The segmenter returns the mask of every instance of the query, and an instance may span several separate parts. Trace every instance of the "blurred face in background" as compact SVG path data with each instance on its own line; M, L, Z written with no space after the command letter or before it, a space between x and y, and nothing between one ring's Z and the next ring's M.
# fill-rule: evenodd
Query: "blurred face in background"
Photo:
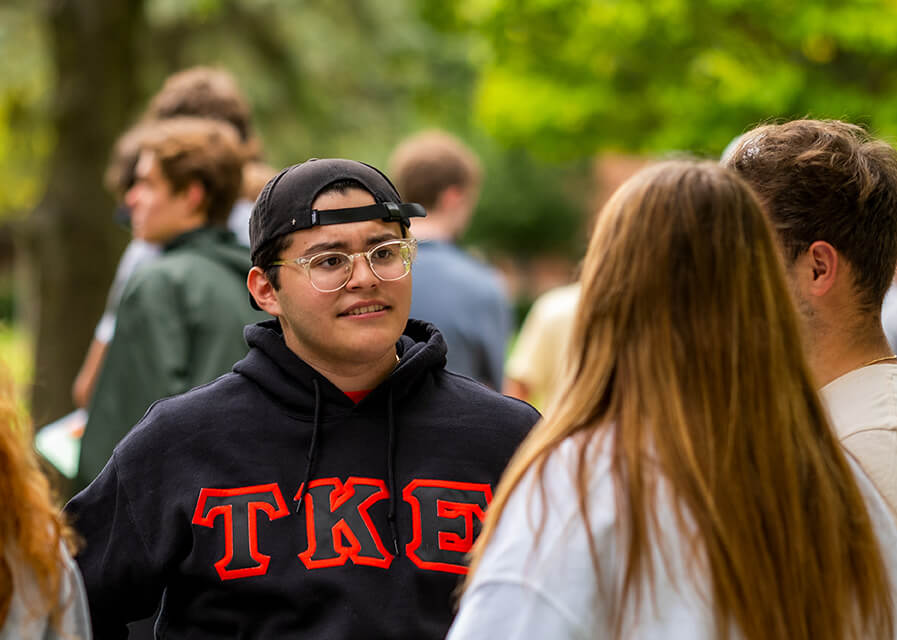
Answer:
M134 183L125 195L125 202L131 211L131 227L133 236L151 243L164 244L184 233L203 225L205 221L205 215L197 208L202 199L202 187L195 182L177 194L173 191L170 182L166 179L156 158L152 151L141 151L134 172Z

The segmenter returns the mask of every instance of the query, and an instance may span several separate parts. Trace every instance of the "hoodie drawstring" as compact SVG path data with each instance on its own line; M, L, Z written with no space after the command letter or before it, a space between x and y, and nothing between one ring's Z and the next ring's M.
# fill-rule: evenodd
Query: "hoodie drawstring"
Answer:
M395 457L396 439L395 435L396 431L393 404L393 392L390 388L388 399L388 435L387 466L389 501L388 521L390 527L395 555L399 556L399 540L396 522ZM315 399L312 437L307 458L307 462L304 480L297 495L297 503L296 514L301 511L312 474L315 456L317 452L320 427L320 389L317 379L313 379L313 383Z
M317 448L317 443L320 426L320 391L317 378L313 378L314 395L315 399L314 408L313 429L311 441L307 458L307 462L304 480L300 488L299 493L297 498L298 502L296 513L300 513L303 503L305 494L308 488L311 477L314 460Z
M394 462L396 442L395 433L395 426L393 406L393 395L392 388L390 387L388 399L388 441L387 464L389 500L389 506L388 519L393 540L395 555L399 556L399 542L396 521L395 469Z

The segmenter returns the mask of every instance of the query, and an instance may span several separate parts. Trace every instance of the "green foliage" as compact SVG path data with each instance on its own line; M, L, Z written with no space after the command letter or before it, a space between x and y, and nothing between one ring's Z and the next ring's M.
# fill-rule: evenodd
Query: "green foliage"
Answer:
M478 210L464 239L468 243L486 247L491 251L513 256L528 257L544 253L573 256L582 254L585 246L585 233L582 212L586 205L587 189L583 187L589 168L583 164L547 165L536 161L523 149L504 150L492 148L482 153L490 172L486 176Z
M485 95L478 87L479 66L490 54L489 41L478 31L465 28L466 21L481 18L492 3L470 4L456 20L452 4L413 0L346 0L143 0L147 27L136 39L140 67L133 69L141 89L137 104L142 106L171 72L197 64L224 66L234 73L251 101L266 160L276 168L312 157L345 156L384 166L392 149L403 137L426 127L448 129L483 152L486 175L482 205L467 239L489 252L533 253L573 251L570 240L579 230L578 203L564 193L571 172L563 166L543 166L513 143L507 151L486 138L472 114ZM32 210L42 192L45 164L53 145L49 103L57 80L51 74L40 3L17 2L0 10L0 56L17 64L0 67L0 217ZM515 100L512 85L492 102ZM541 217L550 209L555 222L549 227L541 226ZM516 128L527 126L525 114L518 114Z
M451 16L439 18L448 29L474 29L489 42L489 52L479 76L476 104L477 116L488 131L507 144L525 145L548 157L581 156L602 149L655 152L682 148L703 153L717 153L737 134L761 120L804 116L840 118L867 124L880 135L897 136L897 68L892 64L897 46L897 5L887 0L815 0L791 4L761 0L659 0L651 2L628 0L462 0L452 4Z
M251 99L269 162L279 166L313 157L344 155L382 164L397 140L409 132L435 124L454 129L468 127L475 74L468 61L464 35L439 33L419 16L412 0L386 2L363 0L335 3L323 0L268 2L261 0L223 2L216 0L148 0L148 21L171 45L164 57L155 57L147 75L146 94L152 93L170 71L196 64L221 65L233 71Z
M8 371L12 378L14 386L24 400L25 392L33 379L32 346L31 335L21 327L0 321L0 362L0 366Z
M477 56L486 53L485 40L476 32L446 31L440 21L447 16L444 3L364 0L336 3L319 0L273 2L245 0L235 2L152 0L148 6L150 22L156 30L180 32L188 25L191 38L177 40L173 68L200 63L221 64L234 72L251 99L264 143L266 160L278 167L313 157L350 156L385 168L390 152L403 137L424 128L439 127L453 132L483 153L486 177L482 202L466 241L490 252L500 251L515 255L545 252L577 252L580 212L561 187L569 180L564 167L544 167L519 150L505 151L484 138L473 121ZM160 67L149 74L148 94L155 90L172 68ZM548 229L539 223L544 211L553 210L554 223Z
M50 81L42 29L32 10L13 6L0 7L0 58L7 63L0 66L0 220L26 212L35 205L43 187L43 169L52 145L47 103Z

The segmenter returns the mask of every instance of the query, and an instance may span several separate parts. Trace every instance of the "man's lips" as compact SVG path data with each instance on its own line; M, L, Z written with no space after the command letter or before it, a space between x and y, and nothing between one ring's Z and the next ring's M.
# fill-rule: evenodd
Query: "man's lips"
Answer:
M344 311L338 314L341 317L349 317L375 313L387 310L391 308L390 306L378 301L371 301L354 304Z

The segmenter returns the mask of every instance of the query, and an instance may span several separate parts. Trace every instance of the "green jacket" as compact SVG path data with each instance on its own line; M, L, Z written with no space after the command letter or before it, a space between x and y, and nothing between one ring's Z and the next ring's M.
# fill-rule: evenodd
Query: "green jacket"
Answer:
M127 283L118 312L116 327L89 409L89 416L82 442L76 488L83 488L97 475L110 457L115 446L140 419L152 403L161 398L181 393L212 380L228 371L249 350L242 336L244 326L269 318L267 314L251 309L245 282L251 264L247 249L239 245L231 232L223 228L206 227L181 235L165 247L160 257L137 271Z

